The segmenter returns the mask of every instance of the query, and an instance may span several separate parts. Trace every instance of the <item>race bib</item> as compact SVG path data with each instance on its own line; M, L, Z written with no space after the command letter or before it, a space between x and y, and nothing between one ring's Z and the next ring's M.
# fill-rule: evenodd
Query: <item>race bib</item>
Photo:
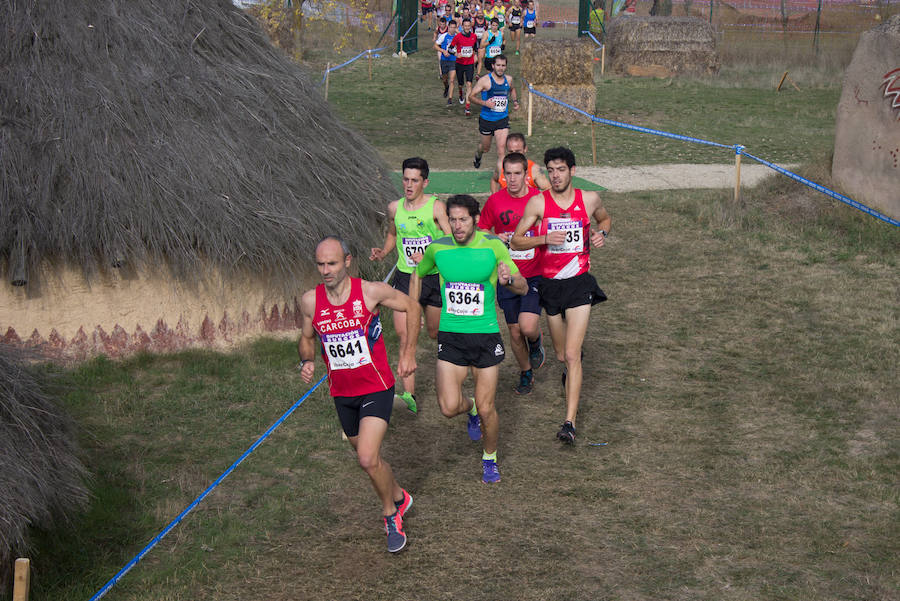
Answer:
M493 58L497 56L501 53L501 47L499 46L491 46L487 48L488 58Z
M486 30L486 28L484 27L476 27L475 29L474 27L474 32L479 39L480 39Z
M483 284L452 282L447 282L445 286L445 307L448 314L460 316L480 316L484 314L485 297Z
M521 18L518 16L511 16L510 19L510 23L514 25L517 25L521 23Z
M524 25L527 28L534 28L535 24L536 23L532 20L530 21L526 21Z
M353 331L328 334L321 334L321 338L328 362L331 370L353 369L372 363L371 357L364 330L360 328Z
M505 96L495 96L491 99L495 102L491 110L494 112L504 112L507 110L508 102L508 98Z
M464 46L459 48L458 56L466 58L473 56L473 46Z
M565 254L582 252L584 248L583 230L581 221L561 218L548 218L548 233L554 231L561 231L565 232L565 238L562 244L558 245L548 245L548 251L553 254Z
M534 258L535 254L535 248L525 250L519 250L509 249L509 254L511 259L515 261L530 260Z
M411 258L415 253L424 253L427 246L432 242L432 238L428 236L417 238L402 238L402 245L407 267L414 267L418 264Z

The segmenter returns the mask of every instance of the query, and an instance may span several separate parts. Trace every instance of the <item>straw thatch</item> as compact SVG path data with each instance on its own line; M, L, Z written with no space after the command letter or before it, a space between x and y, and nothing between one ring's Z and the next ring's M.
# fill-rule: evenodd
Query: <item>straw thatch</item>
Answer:
M0 567L0 592L8 585L14 558L25 555L28 545L28 527L50 528L87 503L88 495L83 483L87 472L78 458L71 420L57 407L46 391L46 382L29 371L19 352L6 345L0 344Z
M593 53L596 46L592 41L565 39L545 39L539 38L525 43L521 55L521 74L531 85L558 84L565 85L588 84L593 85Z
M616 73L627 74L631 66L644 67L659 66L672 75L686 72L714 74L718 73L720 62L715 43L714 33L709 23L701 19L690 17L643 17L631 16L612 19L607 27L606 43L609 49L609 66ZM641 70L630 69L633 74ZM660 73L655 68L650 73Z
M209 266L229 277L277 284L295 290L317 240L324 233L338 232L367 249L380 235L376 211L396 194L376 153L361 137L341 124L318 93L315 82L271 44L253 20L226 0L143 0L134 3L111 0L23 0L3 3L0 12L4 33L0 40L0 268L8 281L33 286L47 262L75 267L90 281L111 268L127 266L137 270L161 269L183 283L194 283Z
M534 86L535 90L552 97L589 114L595 114L596 104L596 87L591 83L590 85L548 85ZM590 123L591 119L577 112L533 94L532 96L533 105L532 112L533 119L539 121L583 122Z

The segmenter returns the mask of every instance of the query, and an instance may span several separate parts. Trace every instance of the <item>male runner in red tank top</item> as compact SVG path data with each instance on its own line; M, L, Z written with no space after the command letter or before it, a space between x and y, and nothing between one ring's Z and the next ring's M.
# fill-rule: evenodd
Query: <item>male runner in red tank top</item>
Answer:
M407 543L402 519L412 504L412 497L396 482L391 467L381 456L380 448L387 430L394 399L394 378L387 358L378 311L380 305L406 313L409 334L401 351L397 371L401 377L412 374L416 369L415 352L420 320L419 305L407 295L381 282L372 282L350 277L347 270L351 262L350 250L340 238L330 236L323 239L316 248L316 265L324 283L303 294L301 301L302 333L298 346L302 379L307 383L312 382L315 370L315 337L319 337L321 354L326 364L331 394L343 429L356 452L360 466L369 476L382 504L389 552L399 552Z
M575 423L583 379L582 360L582 347L589 321L591 306L607 299L590 272L590 247L602 248L611 225L611 219L597 193L573 188L571 184L575 171L575 156L569 148L558 147L547 150L544 159L552 188L530 199L512 239L511 248L518 250L543 247L541 262L543 279L539 287L541 305L547 313L550 332L557 358L565 363L563 378L566 396L566 419L556 436L564 443L575 444ZM526 232L536 225L539 235L527 237ZM597 230L591 230L590 218L597 222Z

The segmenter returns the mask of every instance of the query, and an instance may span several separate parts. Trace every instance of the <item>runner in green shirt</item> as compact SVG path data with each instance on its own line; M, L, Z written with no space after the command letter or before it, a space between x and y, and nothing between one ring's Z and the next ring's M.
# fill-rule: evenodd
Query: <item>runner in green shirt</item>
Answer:
M391 222L383 248L371 248L370 260L384 260L395 247L398 253L395 275L391 286L405 294L409 294L410 276L429 243L450 233L445 206L436 196L425 196L425 189L428 183L429 168L426 159L415 157L402 161L402 182L405 198L389 203L387 211ZM424 276L421 292L414 296L424 308L426 328L431 338L436 338L440 316L441 298L436 268ZM412 412L417 412L415 393L415 374L401 378L405 392L398 395ZM402 349L408 336L405 313L395 311L393 315L394 325Z
M438 333L438 355L436 381L438 401L442 412L448 418L468 412L468 432L471 440L479 440L484 432L483 483L498 482L500 477L496 459L499 430L499 419L494 405L500 363L506 357L496 315L495 300L497 282L513 293L523 295L528 291L527 283L510 257L507 247L499 237L475 229L479 210L479 202L469 195L455 195L446 200L446 208L452 235L434 241L426 250L411 279L410 294L414 298L421 288L422 278L436 267L440 278L440 290L443 302ZM475 399L467 399L462 394L462 385L471 367L475 381Z

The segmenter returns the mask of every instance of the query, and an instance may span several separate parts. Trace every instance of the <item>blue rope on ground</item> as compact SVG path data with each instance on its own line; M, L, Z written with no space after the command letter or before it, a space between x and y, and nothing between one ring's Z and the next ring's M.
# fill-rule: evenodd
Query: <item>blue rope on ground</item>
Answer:
M176 526L180 523L187 514L207 496L215 488L288 417L320 386L327 376L324 376L297 401L227 469L183 511L171 522L145 547L96 593L89 600L94 601L102 597L135 565Z
M900 226L900 221L883 214L859 202L814 182L779 166L741 150L738 154L742 154L788 177L839 201L890 224L894 226Z
M745 152L743 145L727 145L701 139L633 125L597 117L548 95L542 93L534 89L533 85L526 81L529 91L539 96L576 112L591 119L595 122L634 131L722 148L734 149L735 154L742 154L786 176L841 202L895 226L900 226L900 222L873 209L861 203L767 161Z

